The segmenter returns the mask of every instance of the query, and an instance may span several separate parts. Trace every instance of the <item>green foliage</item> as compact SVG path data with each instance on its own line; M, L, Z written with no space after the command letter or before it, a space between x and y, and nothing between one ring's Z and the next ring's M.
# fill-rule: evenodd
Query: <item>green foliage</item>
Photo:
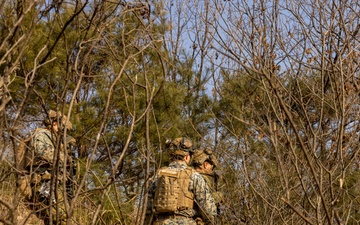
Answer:
M285 15L291 17L292 13L269 12L263 6L259 7L263 16L251 18L250 8L256 11L258 7L245 7L243 2L235 8L232 1L214 7L210 4L186 4L186 13L194 13L197 20L189 17L173 25L169 14L174 5L167 6L165 1L127 2L86 1L82 2L18 2L2 1L0 12L0 60L0 99L1 113L0 132L0 186L2 199L16 205L17 196L9 189L14 180L13 159L20 139L41 124L49 109L57 109L69 115L74 129L66 131L77 140L73 150L79 162L77 182L80 194L73 208L73 220L80 224L91 224L94 218L96 224L134 224L140 221L143 194L156 169L169 161L164 148L164 140L181 136L192 138L196 147L203 146L212 147L219 160L226 185L222 187L225 197L221 220L223 224L262 224L266 221L275 224L332 223L342 221L352 224L359 223L359 175L358 171L359 139L357 49L356 30L346 31L350 36L343 35L340 30L359 27L349 17L339 30L335 22L328 28L326 23L317 25L323 29L340 31L335 36L332 32L312 33L312 40L306 40L309 33L302 34L301 27L306 21L298 21L302 16L294 17L290 20L298 32L297 36L283 29L272 16ZM228 16L242 15L237 19L217 22L216 11L228 6L232 9ZM188 40L178 40L172 36L184 30L192 31L195 26L197 34L189 34ZM307 45L316 45L325 41L329 43L313 52ZM211 97L208 89L211 77L215 86ZM3 99L9 95L12 99L2 107ZM344 12L345 18L357 9ZM180 26L189 21L194 27ZM315 6L306 5L306 9L316 10ZM203 6L207 16L200 14ZM205 45L196 47L202 40ZM0 210L7 207L0 203Z

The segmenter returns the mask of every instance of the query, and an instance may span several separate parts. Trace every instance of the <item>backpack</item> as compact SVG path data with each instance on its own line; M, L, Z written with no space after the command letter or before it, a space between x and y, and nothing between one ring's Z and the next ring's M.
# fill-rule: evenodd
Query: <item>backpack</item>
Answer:
M156 213L172 213L186 209L192 209L194 202L194 194L188 190L191 175L194 173L194 169L189 167L184 170L178 171L173 169L165 168L161 168L158 173L158 180L154 200L154 208Z
M33 151L31 151L31 139L32 137L31 136L27 138L20 141L19 145L16 152L16 159L18 171L19 170L23 172L26 172L26 170L31 164L33 158Z

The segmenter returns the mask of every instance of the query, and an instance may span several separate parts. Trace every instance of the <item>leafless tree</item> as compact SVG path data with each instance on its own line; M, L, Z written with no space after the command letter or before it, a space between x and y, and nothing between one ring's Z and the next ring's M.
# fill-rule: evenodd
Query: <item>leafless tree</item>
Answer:
M358 205L358 190L353 180L358 176L358 90L358 34L359 26L358 3L354 1L341 2L275 1L260 1L251 2L229 1L209 1L215 22L209 22L215 32L212 44L213 50L222 60L222 66L214 80L220 81L216 84L219 97L230 106L217 116L222 123L221 130L223 145L221 156L234 173L235 184L242 187L238 197L243 205L228 202L228 215L233 215L235 220L261 225L265 220L271 224L285 223L300 224L351 224L359 222ZM216 66L218 61L209 61ZM233 193L227 197L234 197Z

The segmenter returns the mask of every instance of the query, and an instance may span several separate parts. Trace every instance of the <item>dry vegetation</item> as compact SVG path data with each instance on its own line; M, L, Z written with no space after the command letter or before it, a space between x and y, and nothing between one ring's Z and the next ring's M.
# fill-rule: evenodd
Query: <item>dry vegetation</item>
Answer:
M134 2L130 1L12 1L2 0L0 6L0 223L17 225L32 212L25 209L16 181L20 175L15 158L18 142L41 124L49 109L57 109L69 117L76 129L67 131L77 141L69 152L79 161L74 198L68 201L69 224L143 224L147 191L156 170L168 161L163 146L166 137L189 136L199 146L210 146L219 157L220 167L226 184L223 188L224 198L219 224L360 224L360 166L359 162L360 114L359 108L360 6L359 1L300 1L296 0L276 1L227 1L219 0L193 1L187 0ZM32 215L27 222L37 220Z

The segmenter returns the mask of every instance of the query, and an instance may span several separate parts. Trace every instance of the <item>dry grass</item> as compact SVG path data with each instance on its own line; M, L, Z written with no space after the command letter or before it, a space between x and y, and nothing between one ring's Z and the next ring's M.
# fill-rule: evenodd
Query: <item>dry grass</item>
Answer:
M19 204L16 208L15 215L17 215L16 217L17 225L43 225L43 222L36 217L32 212L32 211L28 209L24 201L23 196L20 200ZM15 188L15 179L12 177L8 177L10 178L0 184L0 198L5 202L11 205L12 205L12 199L14 198ZM11 211L2 204L0 204L0 218L2 219L9 220ZM0 225L4 224L0 222Z
M19 204L15 207L17 211L11 212L6 206L6 204L11 206L12 207L15 197L16 183L15 174L8 175L9 168L1 167L5 164L0 164L0 179L2 180L0 183L0 200L5 203L5 204L0 204L0 220L7 221L16 220L15 225L44 225L43 221L37 217L31 209L27 207L27 203L23 196L20 196ZM127 221L126 224L132 224L131 220L135 220L133 215L127 215L137 211L133 207L133 202L125 203L121 206L121 212L124 214L120 215L119 209L115 205L114 198L107 195L106 201L102 203L103 206L97 218L96 224L118 224L120 220ZM79 196L74 207L72 219L72 224L91 224L95 213L99 196L98 190L94 192L85 192ZM17 219L11 219L14 215ZM1 221L0 225L4 225Z

